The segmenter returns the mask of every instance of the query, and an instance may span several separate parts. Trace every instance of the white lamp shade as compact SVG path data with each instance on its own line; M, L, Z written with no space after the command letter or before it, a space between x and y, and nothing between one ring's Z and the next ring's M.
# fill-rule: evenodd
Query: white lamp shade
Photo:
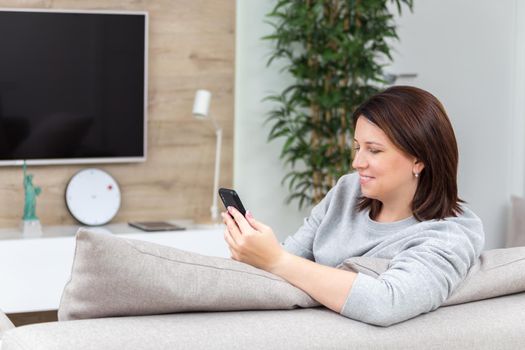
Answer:
M193 112L192 112L195 117L202 118L206 118L208 115L210 105L211 97L211 92L207 90L197 90L195 96L193 108Z

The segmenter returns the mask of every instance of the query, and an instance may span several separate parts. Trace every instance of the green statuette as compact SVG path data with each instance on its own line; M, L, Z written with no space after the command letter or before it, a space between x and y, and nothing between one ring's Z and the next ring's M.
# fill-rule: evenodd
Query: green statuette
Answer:
M35 187L33 183L33 174L27 174L26 172L27 168L24 160L23 168L24 180L23 180L25 196L24 212L23 216L23 220L26 221L38 220L38 217L36 215L36 198L41 192L41 187Z

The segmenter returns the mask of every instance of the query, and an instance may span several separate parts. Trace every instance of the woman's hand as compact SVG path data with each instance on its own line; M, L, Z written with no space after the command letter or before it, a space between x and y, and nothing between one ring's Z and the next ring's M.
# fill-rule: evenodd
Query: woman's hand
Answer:
M264 270L271 272L284 262L286 256L286 252L282 247L275 236L271 228L261 223L254 219L250 212L247 212L246 217L233 207L228 207L228 212L221 213L226 228L224 232L224 237L228 245L233 259L238 261L243 262Z
M290 283L304 291L317 301L336 312L340 313L351 289L357 273L322 265L289 253L280 245L271 228L259 222L248 212L245 217L234 208L228 207L228 213L222 213L223 222L227 225L224 235L234 260L240 261L270 272L281 277Z

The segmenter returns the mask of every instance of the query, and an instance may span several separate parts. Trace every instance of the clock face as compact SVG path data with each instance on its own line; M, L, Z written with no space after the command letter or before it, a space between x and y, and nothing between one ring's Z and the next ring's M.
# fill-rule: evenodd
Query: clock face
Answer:
M86 225L102 225L107 223L117 214L121 200L119 187L114 178L103 170L92 168L82 170L73 176L69 182L66 191L66 204L72 216L80 222Z

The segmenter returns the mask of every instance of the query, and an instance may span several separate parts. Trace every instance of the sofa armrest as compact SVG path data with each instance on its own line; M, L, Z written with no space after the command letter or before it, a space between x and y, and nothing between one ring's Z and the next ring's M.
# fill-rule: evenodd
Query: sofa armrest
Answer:
M10 321L8 317L0 310L0 339L1 339L4 332L12 328L15 328L14 324Z

